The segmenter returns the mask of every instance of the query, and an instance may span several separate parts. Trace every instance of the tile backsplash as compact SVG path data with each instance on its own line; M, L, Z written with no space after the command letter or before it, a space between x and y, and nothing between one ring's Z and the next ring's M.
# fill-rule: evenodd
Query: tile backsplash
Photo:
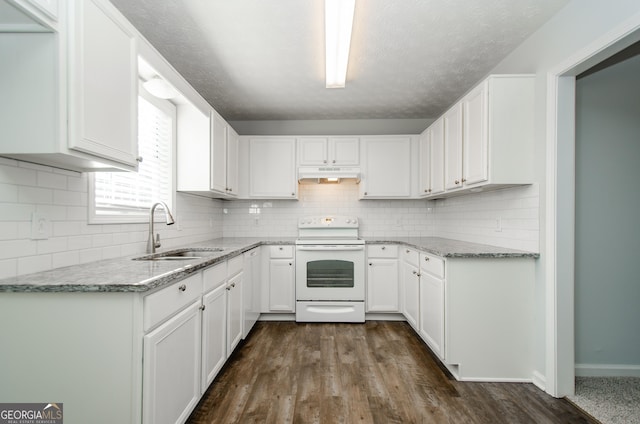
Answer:
M358 200L358 186L350 182L337 185L304 184L299 186L299 200L250 200L222 201L177 193L173 213L177 223L172 226L156 224L156 231L160 233L164 249L220 237L296 237L298 217L329 214L357 216L361 221L360 233L363 237L438 236L538 252L538 186L534 185L475 194L435 201L417 200ZM8 277L104 259L145 253L148 224L87 224L88 196L87 175L0 157L0 278ZM41 214L49 220L48 239L32 240L31 218L34 212Z
M87 224L88 190L87 174L68 171L0 157L0 279L65 266L145 252L148 232L148 224ZM186 195L179 193L172 211L177 223L169 227L159 222L154 229L160 234L163 249L214 238L222 237L222 226L221 201ZM36 211L48 220L47 239L32 240L32 215Z

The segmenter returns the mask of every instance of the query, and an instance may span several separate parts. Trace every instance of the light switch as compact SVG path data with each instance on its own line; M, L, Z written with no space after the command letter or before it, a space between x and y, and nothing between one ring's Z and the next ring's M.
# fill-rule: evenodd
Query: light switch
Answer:
M31 232L31 239L36 240L49 239L51 231L51 226L49 218L45 214L41 213L34 212L32 213Z

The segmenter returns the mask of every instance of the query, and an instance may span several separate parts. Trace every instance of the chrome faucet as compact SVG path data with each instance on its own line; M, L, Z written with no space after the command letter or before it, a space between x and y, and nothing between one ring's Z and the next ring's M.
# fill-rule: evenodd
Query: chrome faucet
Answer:
M162 206L163 210L164 209L166 221L166 225L171 225L175 223L175 221L169 209L169 208L165 202L160 201L153 204L150 209L149 220L149 232L147 246L147 253L155 253L156 249L161 246L159 233L157 235L154 241L154 213L157 206Z

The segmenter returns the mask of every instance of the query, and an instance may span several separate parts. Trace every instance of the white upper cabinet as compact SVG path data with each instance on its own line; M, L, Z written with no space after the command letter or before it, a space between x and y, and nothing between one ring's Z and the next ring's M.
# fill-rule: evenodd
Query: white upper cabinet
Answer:
M444 133L445 159L445 189L449 191L461 188L463 178L462 171L462 153L463 143L462 120L462 108L460 104L457 104L443 115Z
M59 9L58 0L5 0L0 2L0 32L46 32L52 30L57 30L57 22L59 14Z
M444 143L444 128L443 119L441 118L435 122L420 135L419 144L419 161L420 165L419 170L419 180L418 197L424 197L444 192L444 154L445 150Z
M488 123L487 114L488 110L487 103L487 95L488 81L477 87L463 99L463 123L464 141L463 146L464 184L469 185L484 182L488 180L488 134L487 127Z
M325 165L338 166L357 166L359 163L359 138L355 137L300 137L298 140L298 165L303 166L321 166Z
M360 198L364 199L375 198L407 198L411 197L412 177L412 136L383 136L379 137L361 137L362 171L362 180L360 184Z
M219 115L212 109L208 116L191 104L182 104L177 107L178 126L177 131L177 190L194 194L215 198L227 198L236 197L238 192L238 135L232 127Z
M138 159L137 138L137 32L115 7L105 0L88 0L63 2L31 1L15 1L24 10L33 10L32 16L42 15L50 20L57 18L49 33L28 32L4 33L0 39L0 61L4 64L0 72L0 88L4 101L0 108L0 125L3 129L3 143L0 154L21 160L78 171L113 170L137 170ZM33 124L35 118L38 125Z
M138 78L135 30L109 3L93 0L70 2L70 34L75 35L69 37L69 147L83 152L110 159L129 166L133 169L137 168L138 153L137 144L137 84Z
M446 197L449 193L486 190L533 183L533 162L534 77L530 75L494 75L489 77L472 90L430 127L431 147L430 167L432 171L437 170L437 160L434 153L437 125L443 125L445 185L444 193L435 191L432 186L432 192L424 197L438 198ZM421 167L425 166L425 158L421 156ZM431 185L434 185L432 173Z
M297 199L296 160L296 139L292 137L250 137L248 141L248 154L249 198L266 198Z

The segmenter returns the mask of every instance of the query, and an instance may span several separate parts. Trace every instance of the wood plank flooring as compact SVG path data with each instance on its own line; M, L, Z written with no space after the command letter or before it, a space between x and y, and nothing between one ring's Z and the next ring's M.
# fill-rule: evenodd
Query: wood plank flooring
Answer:
M551 397L530 384L512 383L479 383L459 382L452 378L408 325L403 322L370 321L363 324L299 324L292 322L258 322L247 339L234 353L187 421L192 424L217 423L477 423L598 423L564 400Z

